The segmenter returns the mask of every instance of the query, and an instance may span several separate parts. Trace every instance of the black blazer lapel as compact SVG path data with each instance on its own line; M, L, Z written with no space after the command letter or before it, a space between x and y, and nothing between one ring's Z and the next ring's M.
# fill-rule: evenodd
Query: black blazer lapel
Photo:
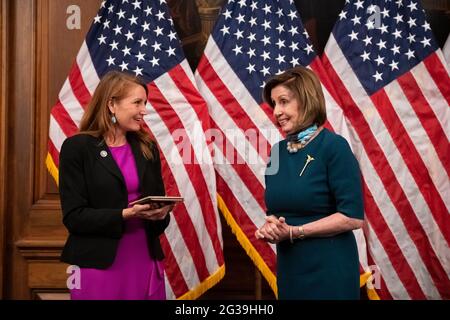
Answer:
M124 178L117 164L113 158L111 153L104 140L99 138L97 138L92 145L92 149L96 159L112 174L118 178L124 186L126 185Z

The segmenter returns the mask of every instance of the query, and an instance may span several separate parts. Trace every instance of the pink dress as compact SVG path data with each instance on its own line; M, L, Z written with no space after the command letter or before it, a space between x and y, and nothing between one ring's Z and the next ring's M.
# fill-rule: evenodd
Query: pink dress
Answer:
M163 263L152 258L149 253L143 219L137 218L132 218L125 221L125 231L119 243L115 260L109 268L105 269L81 268L80 289L71 289L71 300L166 300ZM135 160L129 143L123 146L109 148L124 177L128 193L128 203L139 198L139 183Z

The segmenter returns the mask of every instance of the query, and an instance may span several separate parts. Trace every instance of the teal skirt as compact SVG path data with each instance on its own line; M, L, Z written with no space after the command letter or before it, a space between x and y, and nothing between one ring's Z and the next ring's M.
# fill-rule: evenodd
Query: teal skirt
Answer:
M307 238L303 240L294 240L294 244L288 240L277 244L277 274L278 298L283 300L288 299L311 300L339 300L346 299L355 300L360 298L359 275L359 263L357 247L353 232L349 231L332 237L316 238ZM288 223L292 225L299 225L307 222L302 219L295 217L286 218Z

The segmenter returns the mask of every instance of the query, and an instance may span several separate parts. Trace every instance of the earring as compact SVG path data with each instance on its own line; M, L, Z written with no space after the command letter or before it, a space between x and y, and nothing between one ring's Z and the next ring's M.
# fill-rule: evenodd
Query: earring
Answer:
M113 124L116 124L117 122L117 120L114 114L111 116L111 120Z

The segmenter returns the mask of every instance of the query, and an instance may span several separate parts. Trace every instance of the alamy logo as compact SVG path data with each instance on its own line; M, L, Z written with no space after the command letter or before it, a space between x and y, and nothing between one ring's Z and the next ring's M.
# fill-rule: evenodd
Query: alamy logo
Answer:
M367 23L366 25L368 29L380 29L381 27L381 10L379 6L375 5L372 5L368 7L366 13L371 14L367 19Z
M67 268L66 273L70 275L67 279L66 284L68 289L70 290L77 289L81 289L81 271L79 266L73 265L71 265Z
M369 276L366 282L367 288L370 289L380 289L381 287L381 275L380 271L376 265L372 265L368 266L370 273L371 271L371 276Z
M69 7L68 5L66 12L69 16L66 21L66 25L68 30L73 30L75 29L80 30L81 28L81 10L79 6L75 5L70 5Z

